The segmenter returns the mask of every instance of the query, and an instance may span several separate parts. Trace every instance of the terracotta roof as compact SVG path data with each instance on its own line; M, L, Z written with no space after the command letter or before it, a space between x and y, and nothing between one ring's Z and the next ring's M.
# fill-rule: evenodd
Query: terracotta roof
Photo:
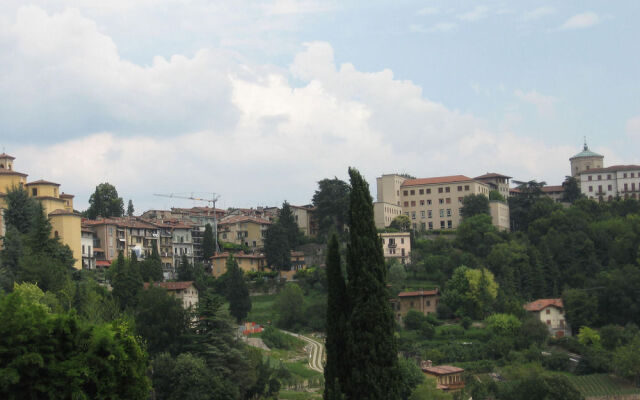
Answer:
M525 310L530 311L540 311L546 308L551 306L559 308L563 308L563 303L561 298L554 299L539 299L524 305Z
M5 175L17 175L21 176L26 177L29 175L12 170L4 169L0 169L0 174Z
M447 176L427 178L411 179L405 180L401 185L401 187L422 185L433 184L448 183L468 181L474 180L464 175L455 175L453 176Z
M402 292L398 294L398 297L408 297L429 296L433 296L438 295L438 290L437 288L433 290L429 290L425 291L426 290L407 292Z
M96 266L100 266L109 267L111 264L111 262L106 260L97 260L96 262ZM96 250L95 248L94 250Z
M81 217L81 214L74 210L72 211L70 211L62 209L58 209L53 211L48 214L49 216L62 215L67 215Z
M541 188L542 192L546 193L553 192L564 192L564 187L561 185L556 185L554 186L545 186Z
M3 152L4 153L0 154L0 158L7 158L13 160L16 158L14 157L9 155Z
M246 258L261 259L265 258L265 254L250 254L238 253L233 255L234 258ZM215 259L228 258L230 253L226 252L224 252L215 255L211 257L211 259Z
M504 178L511 179L512 177L504 175L497 173L486 173L486 174L479 176L478 176L473 179L495 178Z
M445 365L439 365L441 366L422 367L422 371L438 375L445 375L464 372L464 369L453 366Z
M61 193L59 197L62 198L74 198L75 196L71 194Z
M160 287L170 291L173 290L183 290L187 288L192 285L193 285L194 281L184 281L180 282L153 282L153 286L158 287ZM147 282L143 284L145 289L146 289L151 285Z
M235 216L229 217L218 222L219 225L223 225L236 223L248 221L249 222L253 222L259 224L271 224L271 222L265 219L257 217L241 215L239 216Z
M26 182L26 186L35 185L40 185L42 184L47 185L51 185L60 186L60 184L49 181L43 180L41 179L39 180L27 183Z
M592 169L579 172L579 174L595 173L602 172L611 172L635 170L640 170L640 165L615 165L610 167L602 168Z

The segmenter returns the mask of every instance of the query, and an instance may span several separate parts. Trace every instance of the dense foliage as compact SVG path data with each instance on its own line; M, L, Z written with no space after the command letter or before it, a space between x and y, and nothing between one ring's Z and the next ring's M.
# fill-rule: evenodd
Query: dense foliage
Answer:
M104 218L115 217L122 217L124 214L124 203L122 198L118 196L118 192L114 186L108 183L102 183L96 186L94 193L89 197L89 207L85 212L87 218L91 219L95 219L99 216ZM131 201L129 205L130 206L131 216L133 213L133 205Z

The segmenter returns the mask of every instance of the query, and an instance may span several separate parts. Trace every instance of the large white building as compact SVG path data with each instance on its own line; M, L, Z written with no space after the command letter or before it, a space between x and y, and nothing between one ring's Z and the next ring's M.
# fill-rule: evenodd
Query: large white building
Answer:
M640 197L640 165L617 165L615 166L586 170L579 173L579 179L581 191L584 195L591 199L603 201L608 201L618 197L623 198L632 198L636 199Z

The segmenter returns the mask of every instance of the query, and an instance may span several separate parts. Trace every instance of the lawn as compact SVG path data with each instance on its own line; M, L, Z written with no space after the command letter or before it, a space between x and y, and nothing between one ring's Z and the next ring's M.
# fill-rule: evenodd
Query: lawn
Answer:
M572 381L585 397L592 397L618 395L640 394L640 388L635 387L627 381L607 374L591 374L593 375L575 376L569 376L569 379Z
M255 322L262 325L268 325L269 320L273 323L276 316L273 310L273 305L277 294L269 294L265 295L251 296L252 307L246 319L248 321Z
M278 399L287 400L309 400L322 399L322 392L315 393L305 392L301 392L285 390L281 390L279 394Z

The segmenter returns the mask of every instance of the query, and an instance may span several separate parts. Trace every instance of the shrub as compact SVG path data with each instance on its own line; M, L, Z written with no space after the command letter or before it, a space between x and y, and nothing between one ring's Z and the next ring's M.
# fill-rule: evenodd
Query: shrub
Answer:
M462 327L466 330L470 328L472 323L472 319L466 316L463 319L462 317L461 323Z
M271 348L275 348L289 350L294 349L300 342L294 337L290 335L284 333L270 326L265 328L261 335L262 339L267 346Z
M415 330L420 329L422 324L427 318L420 312L416 310L409 310L404 318L404 322L405 328L411 330Z

